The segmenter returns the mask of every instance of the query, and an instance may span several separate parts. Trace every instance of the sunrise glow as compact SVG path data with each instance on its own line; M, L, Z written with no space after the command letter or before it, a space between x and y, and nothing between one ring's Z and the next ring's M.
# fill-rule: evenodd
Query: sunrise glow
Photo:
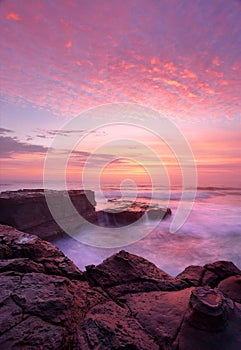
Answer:
M106 103L119 102L136 103L155 109L176 123L191 146L198 167L199 185L217 184L222 185L240 185L240 125L241 96L240 81L240 15L241 5L239 1L214 1L190 2L184 5L179 1L92 1L58 1L50 5L49 1L29 2L25 7L17 0L1 2L0 9L2 41L1 54L1 174L2 182L12 179L42 179L45 154L64 123L87 109ZM140 150L116 145L111 149L106 147L104 156L107 162L111 153L123 158L107 167L104 172L107 183L115 177L118 182L124 175L145 179L141 167L124 158L135 158ZM118 129L111 132L103 129L94 132L76 148L69 163L69 177L78 179L86 160L100 142L108 142L110 133L114 140L118 135ZM131 128L125 131L126 137L137 135L138 140L153 148L159 155L174 181L179 182L180 173L176 159L165 146L160 146L160 141L153 135L142 133L133 133ZM62 135L63 152L68 146L68 140L79 131L80 139L83 131L70 130ZM155 168L158 176L158 167L154 160L147 158L143 164Z

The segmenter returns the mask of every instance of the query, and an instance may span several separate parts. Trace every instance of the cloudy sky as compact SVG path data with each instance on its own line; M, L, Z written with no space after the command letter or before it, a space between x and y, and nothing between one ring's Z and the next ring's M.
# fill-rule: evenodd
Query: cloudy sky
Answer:
M63 141L63 152L68 139L77 133L81 135L84 131L80 124L79 129L60 131L64 124L87 109L107 103L118 102L138 103L156 110L176 123L191 145L198 167L199 185L240 185L240 149L241 85L241 2L237 0L202 0L198 1L184 0L56 0L52 1L44 0L1 0L0 4L1 56L0 66L1 72L1 177L3 182L10 179L42 179L45 155L55 136L60 136ZM101 130L92 133L92 139L79 146L72 155L71 173L75 177L92 151L90 144L104 142L107 132ZM108 175L129 172L138 173L137 165L122 159L109 166ZM107 149L103 156L107 163L112 159ZM152 142L155 148L159 142L140 136ZM129 147L130 154L135 155L136 148ZM172 166L172 161L167 157L167 162Z

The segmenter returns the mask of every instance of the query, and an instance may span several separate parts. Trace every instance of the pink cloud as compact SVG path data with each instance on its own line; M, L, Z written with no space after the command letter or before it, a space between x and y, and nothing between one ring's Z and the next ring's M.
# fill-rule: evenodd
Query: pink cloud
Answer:
M193 72L189 71L191 70L185 69L183 69L185 70L181 73L183 78L196 79L197 79L197 75Z
M152 57L150 62L151 62L152 65L155 65L159 63L159 61L158 57Z
M70 49L72 46L72 41L68 41L65 45L65 48Z
M170 7L168 0L151 5L141 0L137 5L134 0L132 5L120 2L117 6L107 5L104 1L100 1L101 10L90 2L84 4L75 2L68 6L60 0L57 6L49 7L47 0L37 6L34 2L30 3L27 10L16 1L8 6L6 1L2 6L5 18L11 13L17 14L24 24L20 29L20 21L5 21L2 25L3 41L2 58L2 75L5 99L13 103L17 100L23 104L29 103L37 108L48 109L54 114L71 117L83 110L103 103L120 101L138 102L160 110L174 118L184 118L199 119L201 114L207 117L213 114L213 105L217 116L225 114L231 101L235 101L228 113L234 116L240 109L237 103L239 96L239 83L237 76L238 58L236 44L237 30L229 25L235 21L238 5L233 4L233 8L227 4L216 13L216 2L203 8L201 4L190 4L187 10L179 1L175 2L176 6ZM214 24L213 28L218 31L218 35L206 25L200 32L200 20L208 23L211 18ZM128 13L135 13L137 7L139 13L134 16L135 24ZM19 46L19 32L25 44ZM211 40L214 35L218 44L213 45ZM15 30L9 27L15 25Z
M17 13L11 12L9 13L8 14L6 18L8 19L6 20L9 20L20 21L20 17Z
M220 61L218 57L214 57L212 61L213 65L218 66L220 66Z

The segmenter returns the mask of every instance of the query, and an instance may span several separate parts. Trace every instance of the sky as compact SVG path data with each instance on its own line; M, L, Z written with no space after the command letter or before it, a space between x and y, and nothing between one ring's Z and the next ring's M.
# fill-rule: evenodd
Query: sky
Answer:
M78 129L65 129L64 133L61 128L73 118L89 109L100 105L119 102L139 104L154 109L177 125L190 145L197 165L199 186L241 186L240 166L241 74L241 1L237 0L113 0L39 1L0 0L1 58L0 62L1 80L0 132L1 150L1 182L23 180L42 180L45 157L55 137L61 137L63 155L72 137L83 135L84 129L80 122ZM106 147L92 159L90 175L95 172L97 164L107 162L101 174L102 182L117 181L132 177L141 183L149 181L145 169L147 162L158 173L159 169L155 159L148 158L141 164L132 160L140 154L140 147L118 142L110 147ZM84 164L97 146L105 144L114 133L117 141L118 131L101 129L92 132L72 152L68 167L68 179L73 180L79 178ZM163 149L156 137L140 130L134 132L137 138L163 156L171 181L175 184L181 182L181 173L176 160L171 153ZM125 130L126 135L134 135L131 129Z

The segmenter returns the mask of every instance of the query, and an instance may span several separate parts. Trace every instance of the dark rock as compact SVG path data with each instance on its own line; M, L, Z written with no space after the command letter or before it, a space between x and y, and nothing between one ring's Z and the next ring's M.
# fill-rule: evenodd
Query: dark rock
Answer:
M218 261L211 264L206 264L204 267L205 271L201 283L203 286L208 285L214 288L215 287L217 286L219 282L231 276L237 275L241 275L241 272L232 262L228 261Z
M204 273L202 278L201 283L202 286L206 286L207 285L212 287L213 288L217 286L220 281L220 279L217 274L213 271L211 271L204 269Z
M139 350L145 350L149 349L158 350L159 347L138 321L138 320L130 315L128 308L121 307L112 301L94 307L87 313L83 325L83 329L86 335L86 342L82 348L85 349L107 349L105 350L114 349L124 349L128 350L134 349Z
M21 232L8 226L0 225L0 271L11 270L21 272L43 272L45 271L49 274L56 274L68 277L69 278L83 279L83 273L58 249L48 242L42 240L38 237ZM26 266L23 265L27 262Z
M178 280L159 269L152 263L138 256L136 256L125 251L120 251L104 261L103 263L97 266L92 265L86 267L86 276L89 281L95 285L99 285L108 291L108 293L117 298L126 294L131 293L162 290L162 291L171 290L176 290L187 287L189 286L184 280Z
M184 268L186 269L175 278L178 280L183 280L187 282L190 286L199 286L203 276L205 270L203 267L199 266L190 266L186 268Z
M26 234L8 226L0 226L0 349L14 349L19 350L32 349L95 350L99 349L132 350L166 349L190 350L219 349L236 350L241 348L240 270L230 262L217 262L204 267L192 266L187 268L175 278L167 274L148 261L125 251L121 251L107 259L101 265L88 267L84 274L66 257L50 243L43 241L38 237ZM217 289L211 289L210 286L200 287L206 274L205 283L218 284Z
M166 216L171 215L171 209L169 208L164 209L160 208L147 209L149 207L142 204L135 203L127 209L120 210L112 209L107 209L104 211L100 211L96 212L96 217L92 216L89 221L97 225L107 227L120 227L132 224L143 218L146 213L148 219L153 220L163 220Z
M43 241L38 237L29 235L7 226L1 226L0 241L2 246L9 245L10 251L3 250L0 275L0 326L0 348L5 350L10 349L33 349L37 348L52 349L79 349L78 340L81 333L79 325L88 309L109 299L104 292L94 288L90 288L89 284L84 280L83 273L67 258L56 248L49 243ZM27 266L23 267L25 262Z
M237 350L241 348L241 308L239 304L235 305L230 299L225 298L223 294L217 289L212 289L209 287L199 287L193 291L190 300L189 308L187 311L178 333L177 338L173 344L173 349L184 350L200 350L207 349L218 350L222 349L227 350Z
M1 272L10 271L14 271L22 273L33 272L45 273L45 269L43 265L39 263L37 263L28 258L20 258L16 259L0 260L0 274Z
M161 292L139 293L125 296L126 302L131 311L142 326L153 338L159 345L161 349L173 342L175 338L189 303L189 298L193 288L188 288L180 291Z
M142 292L161 291L170 291L179 290L183 288L187 288L188 286L185 281L179 281L171 280L169 281L165 280L157 281L159 282L152 280L148 281L148 280L141 279L139 280L133 281L131 282L118 285L114 285L109 287L106 287L106 292L114 298L121 299L123 300L123 296L127 294L133 294Z
M29 190L25 190L2 192L0 195L0 223L3 224L12 226L20 230L26 230L30 233L35 233L40 237L49 241L63 234L62 230L53 219L52 215L48 207L45 197L45 193L43 189ZM95 207L96 203L94 197L94 191L69 190L68 193L72 203L79 214L80 214L87 219L92 216L95 216ZM63 204L66 191L58 191L50 190L48 194L59 220L70 221L73 215L72 209Z
M161 208L157 208L153 209L150 209L147 211L147 215L150 220L162 220L168 216L170 216L172 213L170 208L163 209Z
M108 287L114 285L125 284L137 279L158 281L169 280L167 281L175 279L163 271L159 269L152 263L141 257L134 255L123 250L118 253L113 255L105 260L100 264L96 266L92 265L86 268L86 275L92 278L104 287Z
M4 301L8 299L11 295L12 294L11 291L19 288L21 281L21 276L16 275L12 274L7 275L3 274L0 274L0 285L1 289L0 298L0 305L2 305Z
M66 336L66 329L63 327L51 324L42 320L41 318L34 316L28 316L19 323L18 323L13 327L9 329L9 331L4 333L0 338L0 343L1 349L7 350L9 349L13 350L24 349L42 349L51 350L68 349L69 342L70 340L68 336Z
M223 295L220 291L213 289L209 287L199 287L194 290L191 295L190 302L190 313L188 317L188 322L194 327L203 330L211 332L217 332L224 329L227 325L227 304L225 303L225 299Z
M217 275L220 277L218 278L224 279L230 276L237 275L241 275L241 272L232 262L228 261L218 261L211 264L208 264L204 265L204 268L213 272Z
M239 303L241 303L241 276L232 276L221 281L218 286L219 290L226 296Z
M95 199L94 192L89 190L77 190L63 191L36 189L24 189L26 190L10 191L0 193L0 224L9 225L21 230L25 230L29 233L34 234L48 241L52 241L58 237L62 237L66 232L72 235L80 230L83 224L87 222L100 226L109 227L120 227L132 224L142 218L147 209L143 204L135 203L130 206L126 205L123 210L106 209L105 211L95 211ZM160 220L171 214L171 209L150 209L147 214L151 219L153 215ZM66 203L67 194L72 204ZM52 211L50 213L49 205L51 204ZM73 211L73 205L76 211Z
M144 211L131 211L127 210L121 211L117 211L111 210L113 211L109 211L105 210L107 211L98 211L97 214L98 219L96 223L100 226L109 227L120 227L132 224L139 220L144 214Z
M3 306L1 306L0 321L0 336L22 321L23 319L23 315L21 307L20 307L10 298L8 298L4 300Z

